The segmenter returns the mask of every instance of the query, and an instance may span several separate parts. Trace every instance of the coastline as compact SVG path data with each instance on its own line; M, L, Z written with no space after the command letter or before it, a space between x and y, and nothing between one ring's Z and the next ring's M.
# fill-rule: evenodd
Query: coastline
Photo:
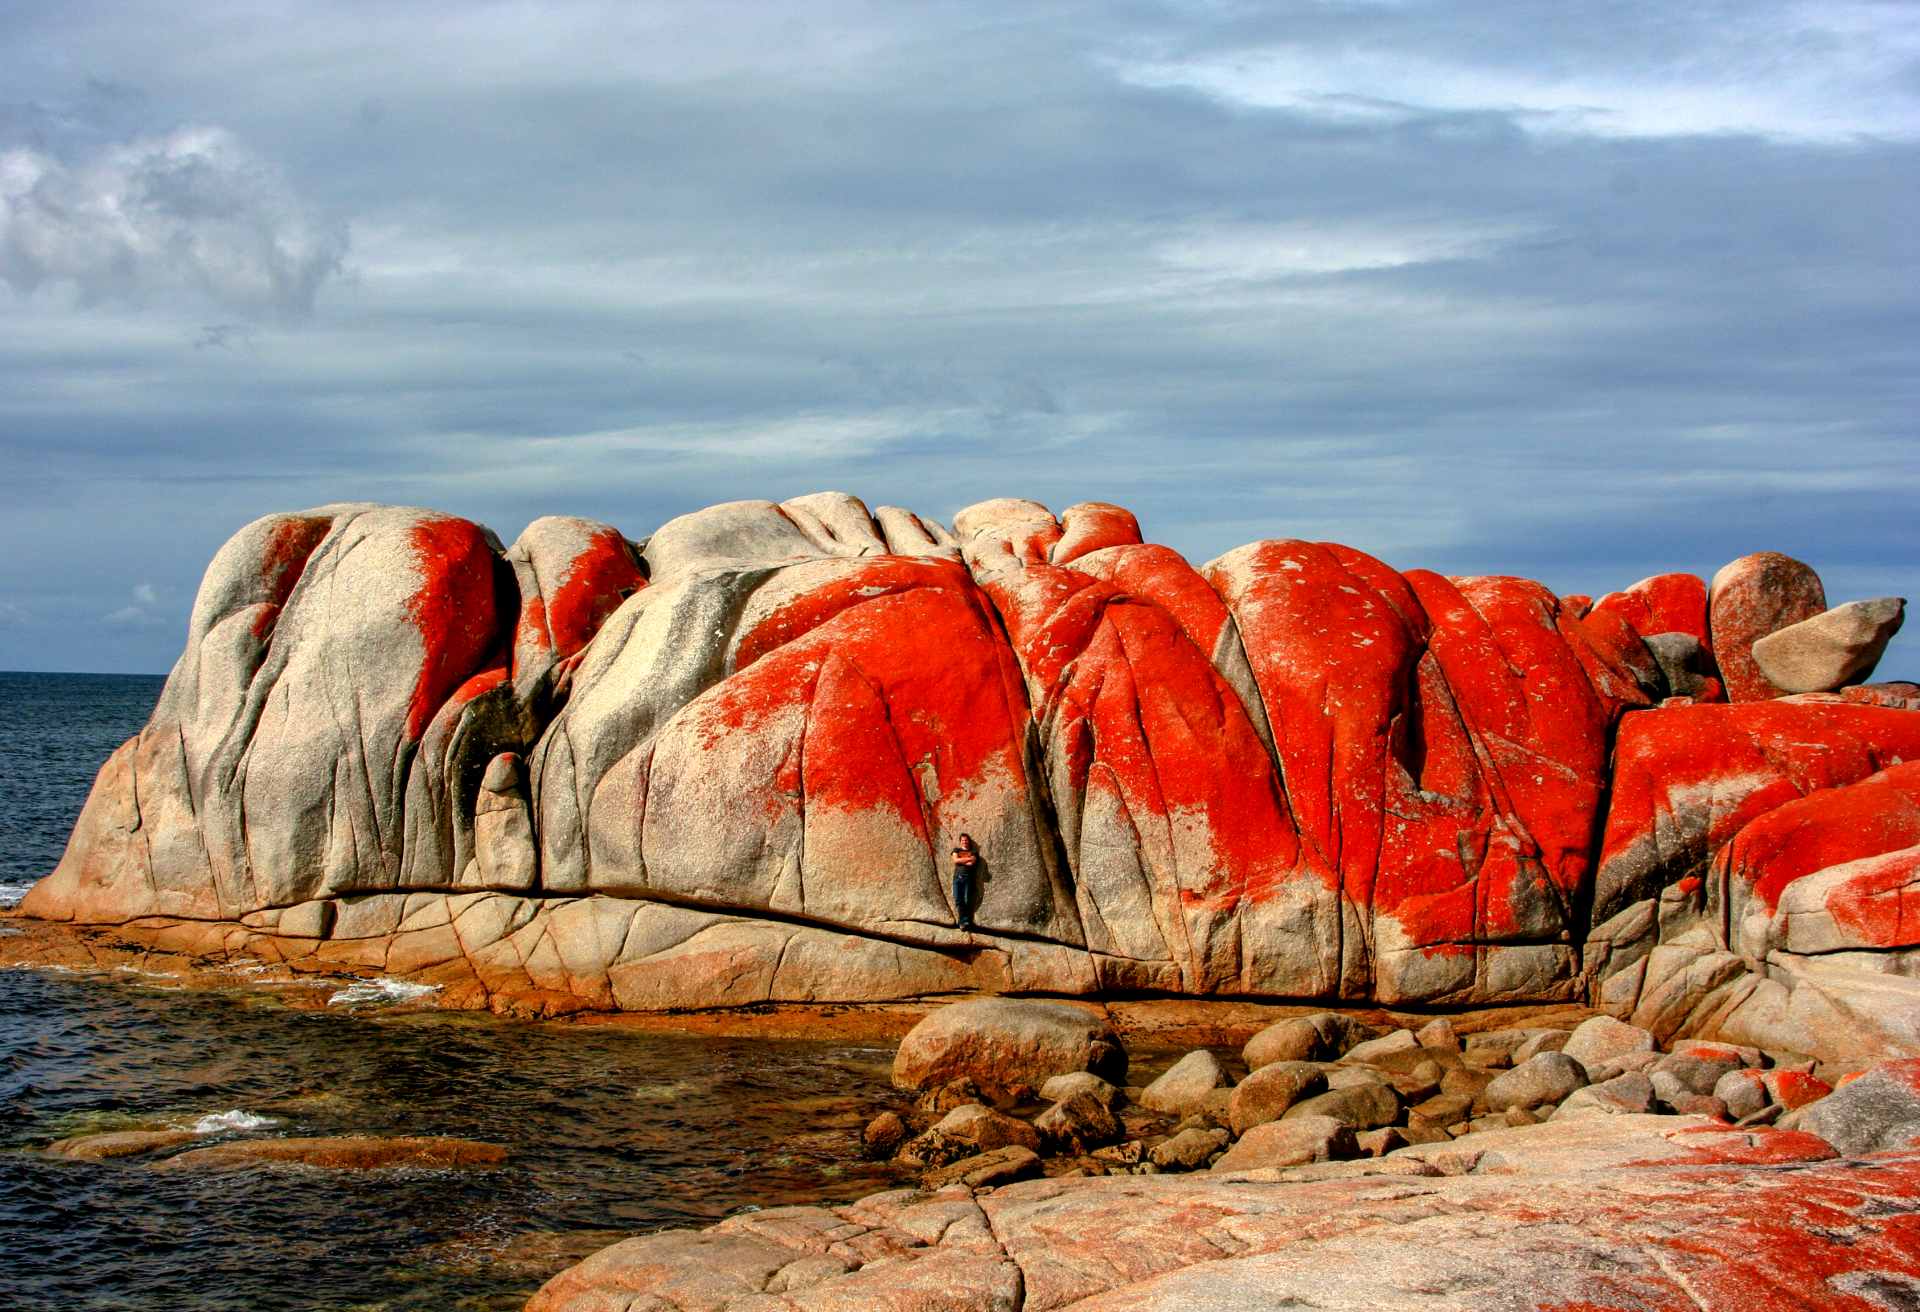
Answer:
M214 955L190 952L166 943L177 924L82 925L44 920L0 909L0 968L38 968L164 978L177 988L216 991L248 990L269 994L291 1009L324 1010L335 991L384 976L331 964L322 970L303 960L273 961L239 952ZM550 1024L725 1037L820 1038L895 1042L931 1013L967 994L944 994L900 1001L760 1002L737 1006L636 1011L582 1008L551 1014L487 1003L462 990L431 989L388 1008L484 1015ZM1260 1030L1280 1019L1334 1011L1382 1026L1415 1026L1442 1015L1462 1034L1522 1024L1574 1024L1599 1010L1575 1003L1518 1003L1495 1006L1417 1010L1309 1001L1257 1002L1231 998L1059 997L1104 1016L1133 1052L1149 1052L1200 1047L1238 1047ZM1035 992L1007 996L1059 996Z

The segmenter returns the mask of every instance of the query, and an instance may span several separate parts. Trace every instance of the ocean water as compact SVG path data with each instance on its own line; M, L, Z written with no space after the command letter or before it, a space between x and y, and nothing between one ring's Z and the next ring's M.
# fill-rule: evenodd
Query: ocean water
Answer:
M269 990L185 991L156 979L0 969L0 1310L55 1307L66 1312L345 1312L516 1309L550 1272L624 1235L713 1220L747 1206L857 1197L894 1184L886 1168L858 1160L858 1129L885 1099L891 1050L848 1044L701 1038L525 1023L407 1008L406 990L326 982L306 986L323 1005L292 1007ZM161 682L152 678L0 674L0 883L9 902L55 863L99 763L146 719ZM139 1159L94 1163L53 1160L35 1151L54 1139L90 1131L153 1126L194 1131L207 1144L241 1136L363 1133L456 1135L507 1145L514 1156L495 1172L157 1172Z

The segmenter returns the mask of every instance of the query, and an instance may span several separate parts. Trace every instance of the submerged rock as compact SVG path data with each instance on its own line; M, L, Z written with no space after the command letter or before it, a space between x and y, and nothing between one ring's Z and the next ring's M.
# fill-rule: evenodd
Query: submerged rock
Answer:
M510 1155L506 1148L490 1143L442 1137L401 1137L345 1136L236 1140L179 1153L157 1164L155 1170L222 1170L298 1166L335 1170L487 1168L505 1165Z

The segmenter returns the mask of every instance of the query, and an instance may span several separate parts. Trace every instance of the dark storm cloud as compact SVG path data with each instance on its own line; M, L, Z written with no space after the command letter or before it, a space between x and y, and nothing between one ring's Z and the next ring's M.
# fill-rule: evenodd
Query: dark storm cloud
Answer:
M699 503L839 487L943 516L984 495L1126 501L1155 535L1203 559L1259 535L1340 537L1406 567L1535 573L1563 590L1600 591L1665 567L1704 570L1766 545L1819 564L1836 598L1910 589L1915 565L1916 155L1920 153L1920 21L1902 4L1457 4L1358 2L1269 5L327 5L11 6L0 26L0 439L0 666L165 665L203 561L233 527L264 510L359 497L433 504L486 520L507 539L537 513L594 514L637 535ZM158 630L104 615L176 616Z

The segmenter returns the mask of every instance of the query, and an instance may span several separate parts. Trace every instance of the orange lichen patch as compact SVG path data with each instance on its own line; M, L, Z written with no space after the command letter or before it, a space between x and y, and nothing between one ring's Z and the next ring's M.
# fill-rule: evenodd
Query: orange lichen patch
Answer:
M1669 573L1649 577L1621 591L1608 594L1594 602L1590 614L1607 613L1621 618L1641 637L1662 633L1682 633L1695 638L1710 654L1712 645L1708 621L1708 589L1704 579L1689 573Z
M274 525L260 563L260 572L267 598L251 624L253 636L264 641L272 631L280 613L313 552L331 529L332 520L287 516Z
M1787 801L1743 827L1720 854L1718 872L1748 888L1772 912L1789 883L1818 870L1920 844L1920 759L1893 766L1846 786L1823 788ZM1897 938L1901 904L1901 872L1897 870L1847 895L1847 906L1881 942L1885 928Z
M729 734L758 732L778 715L800 712L806 724L804 762L782 791L805 797L808 806L886 809L926 837L922 793L908 777L908 763L927 763L944 796L962 795L994 771L1011 780L1024 778L1023 731L1025 708L1017 680L1001 656L999 639L964 572L950 561L878 558L799 598L756 627L742 643L742 668L702 700L699 727L709 749Z
M1599 919L1618 910L1628 895L1646 896L1665 879L1697 873L1717 851L1760 816L1817 791L1854 783L1897 761L1920 759L1920 715L1884 707L1833 702L1763 702L1665 707L1624 717L1615 743L1612 790L1600 860Z
M408 617L420 633L423 650L422 664L409 705L407 735L417 741L450 691L468 678L494 644L498 631L493 574L495 557L485 531L465 519L437 516L422 519L410 530L418 583L406 606Z

